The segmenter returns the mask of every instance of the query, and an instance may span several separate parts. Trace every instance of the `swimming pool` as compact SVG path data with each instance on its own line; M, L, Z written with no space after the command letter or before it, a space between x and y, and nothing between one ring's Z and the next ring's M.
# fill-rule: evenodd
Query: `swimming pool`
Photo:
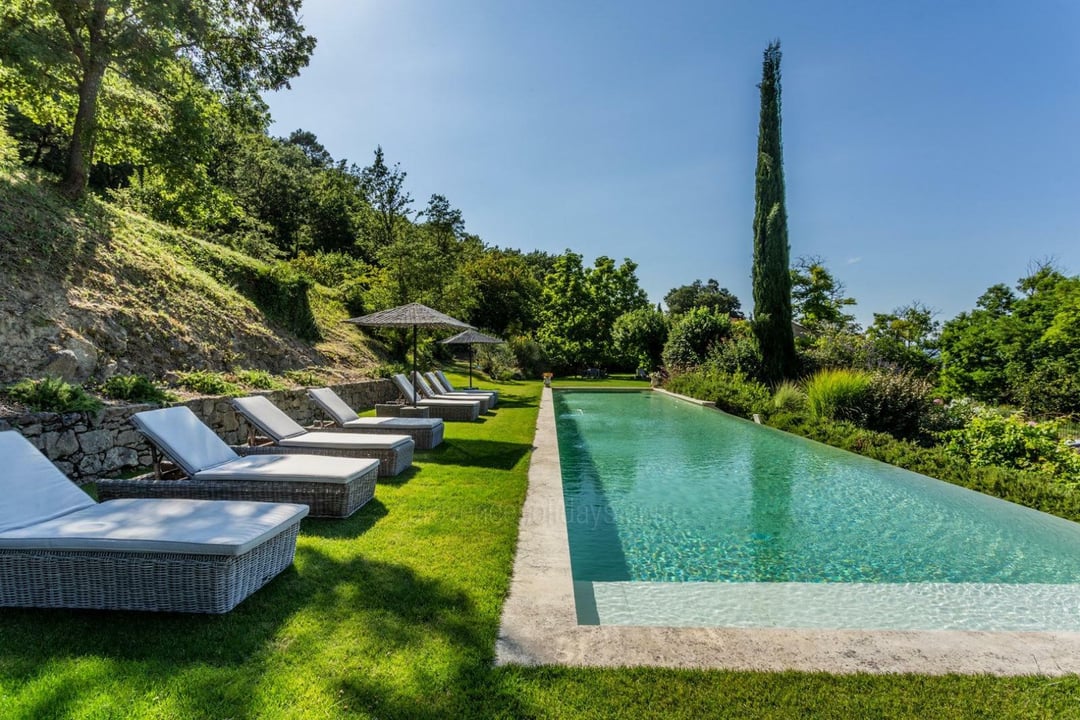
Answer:
M571 565L580 624L891 629L1046 630L1080 631L1080 525L658 394L566 391L554 393Z

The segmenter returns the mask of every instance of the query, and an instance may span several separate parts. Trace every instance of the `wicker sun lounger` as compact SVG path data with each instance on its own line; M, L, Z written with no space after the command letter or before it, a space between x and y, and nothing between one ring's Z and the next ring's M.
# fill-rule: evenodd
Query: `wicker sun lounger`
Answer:
M460 390L453 385L441 369L433 371L441 382L442 388L449 392L487 393L494 397L494 402L491 404L493 408L497 405L499 394L497 390L491 390L476 388L463 388Z
M447 421L474 421L478 418L481 411L481 402L477 400L431 400L422 398L403 374L397 374L391 377L394 383L405 398L407 403L413 403L415 397L417 405L427 407L431 415Z
M249 448L230 448L185 406L138 412L131 421L150 442L155 454L155 476L97 481L99 498L188 498L210 500L243 500L302 503L309 506L312 517L348 517L374 497L379 464L377 460L327 457L305 454L289 449L279 449L277 456L264 453L242 456ZM177 479L163 479L158 449L176 466Z
M494 391L488 391L476 389L458 391L449 389L436 372L423 372L423 376L432 390L438 395L445 396L460 397L464 399L474 399L485 398L489 408L494 408L497 404L498 396Z
M442 442L444 434L444 421L436 418L380 417L360 417L330 388L308 389L308 395L341 430L381 434L405 434L412 438L418 450L428 450L437 446Z
M485 395L462 393L440 394L433 389L419 372L414 376L414 385L420 392L421 396L428 399L439 400L473 401L480 403L480 413L484 414L488 412L491 406L490 398Z
M15 431L0 432L0 456L5 460L0 476L0 606L214 613L226 613L293 563L298 526L309 509L303 505L254 502L216 502L182 499L127 499L97 503L71 482L28 441Z
M277 447L289 448L296 452L339 457L372 458L379 460L379 477L397 476L412 464L415 444L411 438L402 434L375 434L328 431L307 431L262 395L242 398L233 398L232 404L255 428L274 444L270 446L256 444L253 432L250 453L275 452Z

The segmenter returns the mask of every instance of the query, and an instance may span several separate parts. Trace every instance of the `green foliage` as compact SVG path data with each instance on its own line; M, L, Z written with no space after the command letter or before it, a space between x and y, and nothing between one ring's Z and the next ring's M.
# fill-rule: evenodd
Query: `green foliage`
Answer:
M731 323L731 333L730 337L711 346L706 359L706 364L727 373L741 373L747 376L760 379L763 375L763 359L755 336L749 323L745 321L736 321Z
M504 344L481 345L476 355L476 361L481 370L494 380L503 380L523 377L523 373L516 363L516 358L512 350Z
M541 293L541 285L525 257L520 252L495 248L477 255L464 264L461 270L475 289L474 305L468 321L478 327L488 328L497 335L522 334L535 330L537 326L537 316Z
M784 381L776 387L772 397L772 404L775 412L788 413L801 413L807 406L807 394L797 383L790 381Z
M526 335L519 335L509 338L508 345L515 357L515 364L521 369L523 377L535 379L540 377L542 373L548 370L549 364L542 346L531 337Z
M766 386L739 373L732 374L705 367L700 367L693 370L671 376L665 384L665 388L672 392L715 403L718 408L732 414L748 418L755 414L767 415L771 411L772 395Z
M165 404L177 401L177 396L143 376L136 374L128 374L126 375L115 375L107 379L102 385L101 391L106 397L117 400L123 400L135 403L146 403Z
M370 286L372 267L365 262L345 253L318 251L312 254L302 253L288 263L297 271L321 284L334 289L350 316L354 317L366 314L365 298Z
M64 413L69 412L94 412L103 408L103 403L85 391L81 385L68 383L60 378L48 377L39 380L25 379L7 388L4 394L36 411Z
M811 372L818 369L841 368L870 368L874 366L874 352L871 340L864 335L841 329L830 328L820 331L816 336L805 338L800 343L800 359L805 369Z
M759 86L761 102L756 173L752 279L754 306L754 328L763 357L764 377L774 382L786 377L794 377L798 369L792 325L791 284L781 133L781 119L780 44L778 40L769 44L763 55L762 81Z
M287 385L267 371L256 369L239 369L232 373L238 383L247 388L265 390L282 390L287 388Z
M721 288L715 279L709 279L704 285L700 280L696 280L690 285L684 285L670 290L664 297L664 302L671 314L676 315L685 313L695 308L702 307L708 308L718 313L726 314L733 318L743 319L743 315L740 309L740 301L735 295L725 288Z
M715 312L704 307L691 310L677 319L671 329L662 353L663 362L670 371L676 372L702 365L713 348L731 335L732 323L728 315Z
M1080 520L1080 491L1075 484L1062 482L1053 476L1038 472L1013 470L994 466L974 466L966 460L940 446L926 448L909 441L899 440L886 433L871 431L847 422L811 420L805 416L782 413L769 418L769 424L784 430L954 484L1076 521Z
M0 169L14 167L19 162L18 144L14 138L10 135L7 129L7 114L4 112L2 103L0 106ZM2 81L2 74L0 74L0 81Z
M991 403L1020 405L1030 414L1067 414L1080 411L1080 276L1067 277L1050 265L1044 265L1017 283L1018 295L1004 285L994 285L979 298L976 309L946 323L941 333L942 389L949 395L968 395Z
M613 362L612 330L616 319L624 313L648 306L647 296L637 283L636 264L628 259L618 266L611 258L601 256L595 260L593 268L584 268L581 255L568 250L556 258L552 269L545 279L540 310L540 326L537 336L555 370L562 375L582 368L604 366Z
M859 424L869 429L889 433L901 439L916 439L925 428L932 406L932 387L929 381L911 372L893 372L875 371L870 376L870 383L862 403L859 415Z
M177 373L176 384L182 388L202 395L221 396L239 396L244 394L244 390L239 384L228 379L225 374L202 370L182 372Z
M856 305L855 299L845 296L845 286L835 279L825 266L822 258L814 256L799 258L791 270L792 308L794 319L803 326L814 336L826 331L851 329L855 327L854 316L843 311L845 307ZM799 345L806 344L804 339L800 339Z
M978 467L993 466L1034 471L1080 484L1080 455L1066 446L1059 438L1057 423L1053 421L1039 423L1028 421L1019 413L1006 413L994 410L983 410L975 415L965 428L946 433L946 451Z
M373 377L387 379L391 378L395 375L402 374L408 377L412 370L411 365L398 362L378 365L371 371Z
M811 418L818 420L862 420L864 416L864 408L872 383L871 377L867 372L845 369L820 370L808 380L806 385L807 405Z
M317 372L313 370L306 369L304 370L286 370L283 374L286 379L297 385L308 387L320 386L325 384L323 380Z
M897 308L890 313L874 313L874 321L867 331L873 350L875 360L904 369L926 374L936 370L938 363L938 331L940 323L933 319L937 312L919 302L915 301L908 305Z
M612 341L624 368L652 370L659 367L662 362L662 352L668 336L668 323L663 313L651 307L644 307L619 316L616 320L612 329Z

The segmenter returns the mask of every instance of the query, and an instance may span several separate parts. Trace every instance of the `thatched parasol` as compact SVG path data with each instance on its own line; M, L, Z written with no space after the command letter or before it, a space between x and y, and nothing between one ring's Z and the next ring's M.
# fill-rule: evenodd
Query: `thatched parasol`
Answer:
M468 345L469 353L469 389L473 388L472 378L473 372L473 358L474 344L498 344L506 341L492 336L486 335L475 330L467 330L440 342L444 344L463 344Z
M369 327L398 328L412 328L413 348L413 381L415 384L417 357L417 329L421 327L432 329L457 330L474 328L470 325L419 303L411 303L405 305L346 320L347 322ZM416 397L414 393L412 404L416 405Z

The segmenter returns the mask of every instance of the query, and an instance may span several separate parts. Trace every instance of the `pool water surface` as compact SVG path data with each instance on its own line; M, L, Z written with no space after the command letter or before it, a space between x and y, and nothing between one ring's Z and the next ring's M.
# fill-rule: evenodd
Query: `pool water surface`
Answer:
M579 623L606 624L927 629L1057 630L1080 631L1080 525L654 392L554 392L568 534Z

